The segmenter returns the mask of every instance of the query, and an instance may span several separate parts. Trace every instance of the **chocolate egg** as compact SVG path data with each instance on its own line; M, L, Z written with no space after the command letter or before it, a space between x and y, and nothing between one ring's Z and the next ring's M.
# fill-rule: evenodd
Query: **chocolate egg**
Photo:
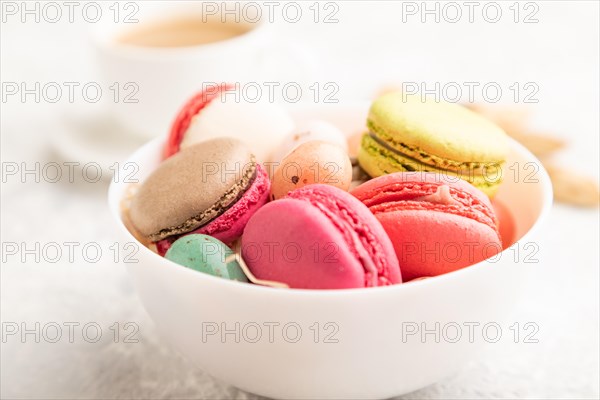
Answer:
M297 147L283 159L274 172L271 189L271 199L275 200L285 196L289 192L310 184L319 183L333 186L348 191L352 178L352 166L349 158L345 150L337 145L322 141L309 141Z

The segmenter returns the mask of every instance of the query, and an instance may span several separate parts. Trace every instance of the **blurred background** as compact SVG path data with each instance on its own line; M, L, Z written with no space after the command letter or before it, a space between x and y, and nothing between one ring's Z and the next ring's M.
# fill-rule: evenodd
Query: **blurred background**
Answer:
M416 398L599 398L599 222L597 189L599 170L599 2L587 1L481 2L471 12L463 3L429 2L357 2L294 3L285 15L286 2L277 2L259 48L249 43L207 58L206 66L247 62L226 52L261 52L255 77L249 67L243 82L296 82L305 89L300 104L315 102L310 86L314 85L339 103L367 102L389 88L424 88L455 97L454 87L462 88L461 102L473 100L489 113L505 109L503 124L516 123L512 134L528 142L550 168L560 202L554 205L540 240L540 269L514 320L539 325L538 344L499 343L491 354L454 377L405 397ZM111 90L110 65L96 31L104 24L122 26L126 16L158 7L181 7L193 2L119 2L113 3L76 2L71 16L66 5L57 2L61 17L45 2L2 2L0 57L2 96L0 124L2 168L1 219L2 250L1 285L1 398L257 398L213 379L190 365L162 341L138 300L123 264L114 262L114 232L106 202L106 193L115 164L123 161L129 153L155 135L165 134L170 121L154 124L156 132L133 133L122 121L139 106L114 101L115 90L128 91L126 73ZM72 323L86 324L95 322L104 332L95 344L85 340L36 341L35 332L23 339L10 333L15 327ZM97 102L81 90L86 84L104 90ZM181 79L176 70L165 65L163 81ZM86 256L79 250L90 243L90 255L97 246L103 253L100 257ZM189 96L203 78L201 69L189 84ZM212 71L209 79L218 81L237 76ZM502 90L499 96L480 90L486 85ZM56 258L52 243L59 243L65 254ZM63 243L77 243L71 259ZM102 10L102 20L94 22L96 5ZM55 180L55 163L60 166L63 177ZM170 114L181 104L164 104ZM122 339L134 332L135 344ZM469 85L475 88L469 100Z

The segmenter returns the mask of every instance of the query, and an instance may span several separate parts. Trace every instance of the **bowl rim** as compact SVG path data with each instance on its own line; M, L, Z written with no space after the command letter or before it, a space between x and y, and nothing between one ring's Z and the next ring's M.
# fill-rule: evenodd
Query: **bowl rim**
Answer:
M228 290L255 291L263 295L273 296L330 297L339 298L349 296L370 296L383 295L390 292L418 290L423 285L443 285L460 278L464 274L468 274L489 266L489 259L477 263L464 268L426 279L406 282L394 285L363 288L337 289L304 289L292 288L280 289L230 280L195 271L165 259L145 246L140 244L124 225L121 216L120 206L116 198L121 186L126 184L111 180L108 192L108 206L119 230L136 243L141 245L141 251L148 253L153 261L156 256L156 262L165 268L178 268L179 273L190 274L188 279L201 279L210 284L219 285ZM516 241L509 247L502 250L501 254L508 251L536 233L549 214L553 201L553 190L549 176L542 164L526 147L509 137L509 148L515 151L529 162L533 162L538 165L539 183L542 189L542 205L540 213L531 227ZM147 142L130 155L125 163L136 158L142 153L146 152L150 147L159 146L159 142L164 143L164 138L160 137ZM126 264L130 270L130 265Z

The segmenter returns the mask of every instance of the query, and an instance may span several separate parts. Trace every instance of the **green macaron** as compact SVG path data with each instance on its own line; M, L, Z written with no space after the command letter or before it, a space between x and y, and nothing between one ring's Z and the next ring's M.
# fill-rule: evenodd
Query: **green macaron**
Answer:
M496 193L502 179L502 168L508 152L508 139L504 131L493 123L473 112L457 104L441 102L415 95L409 95L396 92L387 94L375 100L370 109L367 122L369 132L363 135L358 156L359 164L372 177L403 171L419 171L436 172L459 177L469 182L490 196Z
M192 234L181 237L175 241L166 253L165 258L184 266L194 270L227 279L248 282L247 278L236 259L232 250L219 240L210 236L201 234Z

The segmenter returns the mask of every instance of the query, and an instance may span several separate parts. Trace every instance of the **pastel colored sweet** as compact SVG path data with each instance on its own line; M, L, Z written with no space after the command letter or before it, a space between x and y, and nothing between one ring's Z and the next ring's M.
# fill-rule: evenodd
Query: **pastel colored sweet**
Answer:
M516 240L516 223L508 207L504 204L495 199L491 202L498 220L498 228L502 241L503 249L507 248L514 244Z
M498 253L502 248L497 222L493 207L485 194L465 181L434 173L413 172L411 173L394 173L373 179L354 189L351 193L364 203L380 222L394 245L404 280L408 280L424 276L435 276L460 269L484 260Z
M503 130L479 115L459 105L421 98L417 95L410 95L394 92L381 97L374 102L370 109L367 122L369 132L363 135L358 157L360 165L370 176L375 177L399 171L432 171L460 177L468 181L490 196L494 195L501 182L501 168L505 161L508 150L508 139Z
M181 108L172 124L166 144L163 153L163 158L167 158L175 154L180 151L182 142L189 128L193 118L197 115L209 104L215 99L220 97L222 93L232 89L232 86L224 84L216 87L211 90L205 90L198 93L191 97Z
M210 236L199 234L190 234L176 240L165 254L166 258L176 263L197 271L224 278L244 282L249 282L235 257L233 251L222 242Z
M225 137L233 137L245 143L256 157L258 162L264 163L271 160L273 154L294 127L294 122L284 108L276 104L265 101L258 101L254 103L246 101L237 89L231 85L222 85L218 87L212 87L193 96L182 108L173 123L164 152L164 158L168 157L187 147L212 138Z
M191 232L192 233L207 234L226 243L230 244L241 236L250 217L262 206L268 201L270 181L264 168L258 163L255 180L245 192L240 199L231 206L221 215L209 223ZM181 235L174 235L156 242L157 250L160 255L164 255L169 248L172 242L177 239Z
M348 148L347 140L343 132L334 125L326 121L320 120L311 120L296 126L292 133L287 136L273 158L272 162L279 162L301 144L314 140L322 141L337 145L347 152Z
M172 240L180 235L192 232L207 233L226 242L233 241L242 234L245 224L252 214L267 201L270 188L270 183L265 171L246 147L238 140L230 138L217 138L188 148L162 162L158 167L143 183L133 198L130 209L130 220L139 232L153 242L169 239L169 243L159 243L159 252L164 252Z
M358 154L361 144L363 134L362 130L354 133L347 138L348 153L352 161L353 165L357 164L357 160Z
M248 222L242 241L242 253L245 261L253 275L260 279L285 283L292 288L317 289L334 289L384 286L403 282L393 247L382 226L362 203L345 191L328 185L314 184L293 191L285 198L266 204Z
M320 183L334 186L347 191L352 180L352 166L346 151L336 145L322 141L309 141L297 147L280 162L273 175L271 189L271 201L285 196L291 191L315 183Z

